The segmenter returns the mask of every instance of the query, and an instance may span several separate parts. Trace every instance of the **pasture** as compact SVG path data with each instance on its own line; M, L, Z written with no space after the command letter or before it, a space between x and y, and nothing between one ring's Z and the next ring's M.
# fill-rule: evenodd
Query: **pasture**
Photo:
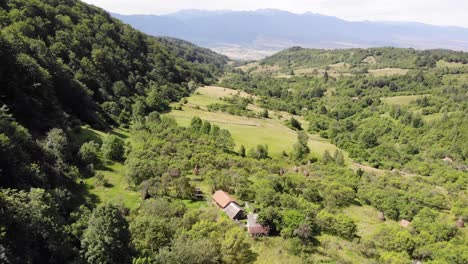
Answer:
M410 95L406 96L397 96L381 98L381 100L388 104L393 105L408 105L411 103L416 101L421 95Z
M270 118L266 119L260 118L251 118L232 115L220 112L210 112L205 110L208 104L219 102L219 97L230 96L238 94L244 97L250 97L247 93L220 87L208 86L197 89L193 95L187 98L189 103L183 106L181 110L172 111L166 115L174 117L181 126L188 126L192 118L196 116L219 126L230 131L235 141L238 149L243 144L247 149L255 147L259 144L268 145L270 156L277 157L281 155L284 150L288 154L297 140L297 132L284 125L284 120L288 119L291 115L281 112L270 112ZM312 153L317 156L321 156L325 150L333 151L337 148L326 140L315 135L310 135L309 144ZM264 111L263 109L255 105L250 105L249 108L256 112ZM306 129L307 124L303 119L297 118L303 125Z

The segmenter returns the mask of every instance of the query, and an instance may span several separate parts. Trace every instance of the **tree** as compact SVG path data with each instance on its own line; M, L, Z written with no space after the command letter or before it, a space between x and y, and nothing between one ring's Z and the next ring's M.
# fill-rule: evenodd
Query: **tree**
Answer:
M200 118L196 116L197 117L193 117L190 124L191 128L196 131L200 131L202 127L203 123L203 122Z
M205 121L203 121L201 128L201 132L204 134L210 134L211 128L211 124L209 122Z
M83 235L83 238L81 242L82 250L82 254L85 260L89 263L100 263L104 264L119 263L130 263L131 252L130 243L130 235L127 222L117 207L113 205L105 205L99 207L94 210L89 219L88 226Z
M301 161L302 160L308 156L310 152L310 148L308 146L308 135L307 133L303 131L299 131L297 136L298 140L298 142L294 144L293 149L292 158L297 161Z
M325 150L322 156L322 162L323 164L327 164L333 160L331 156L329 151L327 150Z
M321 210L317 216L317 220L318 224L322 230L331 234L339 236L349 240L353 239L356 235L357 227L351 218L343 214L334 214Z
M60 206L58 202L52 194L42 189L31 188L29 192L9 189L0 189L0 205L2 212L0 218L0 262L5 263L65 263L70 262L70 246L63 226L64 220L60 213Z
M170 244L171 240L174 235L175 231L166 219L151 214L145 213L140 215L133 220L130 225L130 229L132 236L132 242L135 248L139 252L144 256L155 258L157 255L159 250L166 246Z
M249 151L248 156L252 158L259 159L264 159L268 158L268 146L266 145L262 145L258 144L256 148L251 148Z
M115 161L119 161L123 160L124 152L124 143L121 139L114 135L109 135L104 139L103 144L101 150L104 157Z
M244 146L245 145L241 145L238 154L239 152L239 156L244 157L246 156L246 150Z
M227 264L246 263L253 263L255 260L254 254L250 247L250 244L246 240L246 235L244 231L236 227L227 231L227 232L221 245L221 250L222 258L223 262Z
M56 165L60 167L61 166L65 163L67 154L68 146L68 140L63 130L56 128L52 128L47 134L46 141L45 139L44 145L45 149L54 157L56 161Z
M287 123L287 125L293 129L298 130L302 130L302 127L299 121L293 117L291 117Z
M216 144L220 147L225 151L232 151L235 145L235 143L229 131L225 129L221 129L218 134L216 138Z
M129 92L129 90L125 83L122 81L118 81L114 83L112 87L113 94L117 97L119 97L128 96Z
M325 71L323 77L326 83L327 81L328 83L329 77L329 75L327 71Z
M336 149L334 153L334 157L333 158L336 164L340 166L343 166L345 162L343 153L340 150Z
M99 146L95 141L84 142L83 144L80 148L79 152L79 156L83 163L86 164L95 164L98 162L98 158Z
M220 263L220 255L219 246L208 238L194 239L187 239L182 237L175 240L171 248L167 247L161 250L156 262L156 263L175 264L183 263L198 264L216 264Z

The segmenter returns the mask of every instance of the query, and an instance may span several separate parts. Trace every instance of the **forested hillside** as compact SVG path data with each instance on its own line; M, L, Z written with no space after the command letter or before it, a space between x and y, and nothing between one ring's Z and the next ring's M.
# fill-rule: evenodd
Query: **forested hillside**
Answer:
M2 63L0 71L1 79L0 103L7 105L16 118L34 131L43 131L77 118L85 122L104 127L110 123L128 123L135 103L146 101L142 110L148 113L152 111L168 109L168 103L187 95L191 91L190 82L203 83L213 82L214 75L226 62L227 58L203 50L190 44L172 40L151 38L114 19L103 11L76 1L3 1L1 12L0 56ZM152 95L147 99L141 96Z
M170 103L188 95L197 85L212 83L226 64L227 58L186 42L170 39L159 39L147 36L118 21L102 10L75 0L60 1L18 0L0 2L0 114L0 184L2 188L0 196L0 263L52 263L79 262L81 234L87 223L81 211L95 206L88 200L85 187L79 184L81 178L94 172L93 162L98 168L95 143L91 142L80 149L79 140L72 137L73 131L79 131L81 126L86 124L108 132L112 126L128 127L135 116L144 116L150 112L168 110ZM111 217L105 221L125 221L118 210L112 207L98 212ZM109 263L104 260L90 259L88 263ZM120 143L115 141L108 144L114 147ZM103 155L115 157L107 152L103 150ZM78 210L79 205L87 206Z
M410 263L414 261L463 264L468 262L468 234L463 222L468 220L467 133L468 71L466 53L447 51L421 51L387 48L363 50L323 51L292 48L263 61L250 63L234 69L226 57L177 39L149 37L112 18L104 11L75 0L8 0L0 2L0 226L0 263L167 263L171 264L244 263ZM228 193L229 204L225 207L218 204L212 194L220 190ZM201 86L214 83L225 87Z

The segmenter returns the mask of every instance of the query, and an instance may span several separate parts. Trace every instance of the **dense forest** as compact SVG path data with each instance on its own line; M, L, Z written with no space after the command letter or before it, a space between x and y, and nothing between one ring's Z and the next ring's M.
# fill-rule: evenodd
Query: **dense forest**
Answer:
M289 257L289 263L410 263L415 260L431 263L468 263L468 234L462 223L468 219L468 144L468 70L466 53L441 50L427 51L388 48L329 51L292 48L259 62L234 68L226 57L179 39L148 36L113 18L104 11L76 0L9 0L0 2L0 187L0 263L254 263L277 240L280 245L276 254ZM194 117L184 127L166 113L187 104L187 99L198 87L210 84L239 89L238 95L227 96L207 105L209 114L223 113L258 120L270 120L272 111L283 111L291 115L285 125L298 137L291 150L277 157L270 154L268 145L244 146L237 143L230 131L216 123ZM248 213L258 213L258 223L268 228L268 237L251 238L244 229L245 219L234 221L211 203L211 195L217 190L228 191ZM339 147L333 152L325 151L322 156L313 155L308 138L316 134ZM379 212L378 228L363 231L368 223L356 219L356 210ZM372 71L398 67L399 74L379 76ZM353 163L363 164L381 172L376 174L349 166ZM340 244L354 258L350 260L338 254ZM406 104L393 104L396 97L412 99ZM411 223L408 229L395 224L402 219ZM104 197L117 196L120 202L107 202ZM251 96L239 96L241 90ZM262 111L252 111L252 104Z

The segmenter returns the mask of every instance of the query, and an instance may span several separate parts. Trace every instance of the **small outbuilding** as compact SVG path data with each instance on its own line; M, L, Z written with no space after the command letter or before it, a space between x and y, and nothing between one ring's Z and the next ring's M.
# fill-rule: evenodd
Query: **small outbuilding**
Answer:
M213 201L218 207L223 209L229 205L229 203L233 202L237 203L234 198L233 198L227 193L221 190L217 190L212 196L212 199Z
M269 228L261 225L257 222L258 214L255 214L251 213L247 215L247 227L249 235L253 236L251 237L256 237L268 235L269 231Z
M408 221L404 219L403 218L400 222L400 226L404 228L408 228L410 224L410 221Z
M242 218L243 212L242 208L235 202L231 202L222 210L232 219L238 219Z

